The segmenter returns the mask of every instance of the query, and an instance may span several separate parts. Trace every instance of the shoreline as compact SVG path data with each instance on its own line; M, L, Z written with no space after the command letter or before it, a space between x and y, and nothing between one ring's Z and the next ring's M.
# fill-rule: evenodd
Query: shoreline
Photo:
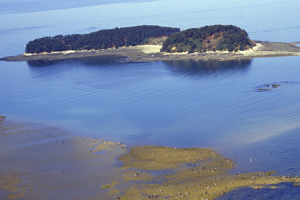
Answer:
M245 187L253 187L253 194L259 189L275 187L278 183L291 182L298 186L300 182L299 177L274 176L276 172L257 172L230 174L231 170L235 168L235 162L223 156L212 149L204 148L174 148L158 146L137 146L128 148L120 142L111 142L103 140L87 138L83 136L77 136L55 127L32 122L8 120L0 116L0 152L3 157L0 161L0 197L6 199L22 198L39 199L46 195L55 199L67 198L102 199L144 199L155 198L160 199L171 198L196 198L215 199L226 193Z
M254 41L258 44L250 50L234 52L229 52L225 51L223 52L215 51L217 52L194 53L189 54L185 53L164 53L160 52L160 45L143 45L131 47L121 47L118 49L110 49L83 51L73 51L57 52L37 54L24 54L16 56L5 57L0 59L4 61L42 61L61 60L75 58L79 58L99 56L111 56L126 57L125 62L146 62L159 61L182 60L227 60L246 59L250 59L262 57L271 57L294 56L300 56L300 47L295 46L300 42L288 43L272 42L258 41Z
M113 179L118 180L122 173L116 168L112 168L115 156L123 153L124 149L119 145L113 142L104 141L73 135L66 131L59 128L39 123L23 121L15 121L2 118L0 120L0 151L1 155L0 166L0 195L1 199L42 199L46 197L53 199L74 199L78 198L83 199L102 199L113 199L112 195L108 193L100 187ZM104 152L97 156L96 152ZM77 193L82 189L87 191Z

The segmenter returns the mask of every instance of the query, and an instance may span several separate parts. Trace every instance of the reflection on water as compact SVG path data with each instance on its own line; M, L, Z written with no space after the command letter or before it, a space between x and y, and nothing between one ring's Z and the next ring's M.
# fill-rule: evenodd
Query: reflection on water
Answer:
M108 139L114 141L121 141L129 145L151 144L184 147L211 147L237 161L239 172L249 171L277 170L280 175L295 174L299 176L300 170L299 147L300 133L300 84L288 84L268 92L257 92L257 86L285 81L299 83L300 72L299 67L300 57L278 58L263 58L248 60L218 62L214 61L185 61L142 63L119 63L108 57L43 62L0 62L0 91L1 113L9 118L43 122L69 130L74 133L87 137ZM234 24L248 31L250 38L264 41L299 42L299 27L295 27L295 19L299 18L299 1L236 1L234 5L229 1L212 1L206 5L199 1L156 1L156 3L124 4L105 6L79 7L113 2L108 0L69 1L65 4L35 0L29 1L20 0L8 1L1 1L0 14L2 25L0 30L2 46L0 57L16 55L24 52L24 44L31 40L45 36L53 36L59 34L88 33L95 30L146 24L158 24L185 29L195 27L195 24ZM59 11L35 12L43 10L80 7L79 9L67 9ZM140 0L116 0L115 2L147 2ZM163 9L172 4L172 9ZM24 14L20 12L33 12ZM131 12L137 10L142 12Z
M180 75L193 76L199 76L216 73L222 73L231 70L237 70L238 68L238 73L246 73L249 68L251 64L252 60L248 59L243 59L239 60L222 61L212 60L205 61L199 60L182 60L166 61L164 62L168 68L166 68L176 76ZM53 61L27 61L28 66L30 66L32 71L37 67L46 67L50 66L52 67L65 65L72 64L72 66L83 66L87 67L96 66L98 67L103 66L121 65L124 58L117 56L99 56L97 57L76 58L72 59Z
M248 59L243 59L241 60L220 61L214 60L203 61L201 60L181 60L167 61L165 62L171 72L176 73L181 75L192 76L198 76L207 75L215 73L220 73L225 72L229 70L234 70L239 69L237 73L246 73L250 66L252 60Z
M87 66L100 66L117 64L122 58L123 57L115 56L97 56L95 57L91 56L93 57L76 58L63 60L43 61L27 61L28 66L33 67L43 67L59 65L70 64L80 65Z
M44 122L67 129L76 134L88 137L117 141L121 141L129 145L164 145L174 147L212 147L229 157L238 161L238 171L242 172L246 169L252 171L277 170L282 174L287 173L299 173L299 139L300 101L299 66L299 57L279 58L265 58L249 60L221 61L185 61L134 63L123 63L113 57L91 57L48 62L6 63L1 66L0 84L10 86L0 88L0 99L3 112L8 113L8 117ZM284 81L289 82L269 92L258 92L257 87L265 84L278 83ZM249 163L250 158L253 162Z

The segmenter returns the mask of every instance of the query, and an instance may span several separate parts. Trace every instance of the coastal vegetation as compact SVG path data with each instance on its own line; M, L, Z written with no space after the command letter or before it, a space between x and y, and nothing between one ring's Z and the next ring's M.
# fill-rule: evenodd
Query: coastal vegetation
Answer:
M162 47L161 52L169 52L173 53L190 52L188 53L199 52L214 51L218 50L221 51L228 50L229 52L241 50L245 50L254 46L256 44L248 38L248 33L244 30L235 26L231 25L213 25L199 28L193 28L173 34L165 40Z
M291 43L256 41L250 40L246 31L232 25L214 25L200 28L194 28L185 30L180 32L180 28L173 28L154 26L140 26L124 28L118 28L107 30L103 30L83 35L77 34L64 36L60 35L52 37L45 37L31 41L26 46L25 54L0 58L0 60L9 61L38 61L59 60L72 58L101 56L110 55L126 57L126 61L140 62L182 60L224 60L249 59L259 57L290 56L300 56L300 48L294 45L299 42ZM187 52L191 54L178 54L181 52ZM223 54L226 49L230 53ZM242 50L252 49L252 51L244 51ZM149 45L147 46L134 46L136 45ZM52 54L40 54L46 52ZM192 53L197 52L201 54L192 54ZM78 51L67 51L69 50L80 50ZM120 47L130 47L128 48L118 48ZM210 51L209 54L204 52ZM97 50L95 51L87 51L89 50ZM155 47L150 45L157 45ZM147 48L152 50L145 50Z
M244 30L238 27L231 25L215 25L198 28L193 28L182 31L178 28L143 25L143 26L130 27L101 30L87 34L57 35L53 37L43 37L29 42L26 46L25 53L32 53L55 52L71 50L94 50L114 48L133 46L147 44L154 38L162 38L161 42L163 41L161 52L179 53L184 52L194 53L192 52L221 51L228 50L229 52L248 49L254 46L255 42L251 41L248 37L248 33Z
M58 51L77 50L83 50L117 48L125 46L133 46L143 44L148 42L150 38L158 38L164 36L168 36L181 30L179 28L175 28L156 26L142 25L144 26L139 26L101 30L87 34L80 34L64 35L57 35L53 37L45 37L33 40L29 42L26 47L25 53L37 53Z

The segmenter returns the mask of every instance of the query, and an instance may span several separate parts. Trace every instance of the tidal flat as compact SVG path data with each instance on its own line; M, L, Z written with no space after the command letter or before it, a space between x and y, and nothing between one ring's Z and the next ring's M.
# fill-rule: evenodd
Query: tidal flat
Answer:
M0 191L2 199L40 199L46 196L53 199L154 199L193 199L197 198L210 199L215 199L227 193L241 188L250 187L254 188L253 192L266 188L276 189L277 184L288 182L296 185L300 183L299 177L287 176L277 176L275 171L262 172L230 173L236 166L235 161L225 157L214 150L209 148L175 148L159 146L140 146L128 147L121 142L111 142L100 139L94 139L73 135L62 129L43 124L23 121L15 121L0 117L0 152L2 156L0 174Z

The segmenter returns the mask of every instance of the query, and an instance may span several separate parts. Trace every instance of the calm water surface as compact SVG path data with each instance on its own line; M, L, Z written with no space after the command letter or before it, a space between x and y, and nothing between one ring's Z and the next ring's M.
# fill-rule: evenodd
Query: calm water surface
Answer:
M283 175L295 174L299 176L300 164L300 79L300 57L260 58L255 59L221 62L184 61L141 63L119 63L122 58L106 57L46 62L0 62L0 114L12 119L29 120L50 124L69 130L75 134L124 142L130 145L165 145L173 147L211 147L237 161L237 172L250 171L274 170ZM101 29L149 24L177 27L184 29L213 24L234 24L248 31L251 39L287 42L300 41L299 34L300 26L294 20L300 18L300 1L249 1L214 1L208 5L203 1L190 0L186 1L128 1L109 3L104 1L100 4L90 0L85 3L66 1L65 7L48 6L45 2L41 8L31 0L28 4L20 1L19 7L10 1L0 2L0 19L2 23L0 29L1 44L0 57L20 54L24 52L24 45L29 41L39 37L61 34L86 33ZM263 92L257 90L267 84L282 84L278 88Z
M130 145L151 144L178 147L211 147L215 148L227 156L237 158L238 162L238 170L274 170L291 173L299 173L300 159L299 137L300 101L299 64L300 57L265 58L250 60L244 60L220 62L216 61L183 61L140 63L121 63L118 58L108 57L46 62L1 62L1 84L6 86L0 88L2 113L12 118L32 120L52 124L70 130L79 135L125 142ZM258 91L264 84L282 84L278 88L263 92Z
M220 198L217 199L219 200L254 200L252 199L259 200L264 200L268 199L275 200L283 200L300 199L300 187L298 186L293 186L289 183L284 183L276 185L277 189L265 188L259 190L250 188L246 188L239 190L230 192L226 194Z

